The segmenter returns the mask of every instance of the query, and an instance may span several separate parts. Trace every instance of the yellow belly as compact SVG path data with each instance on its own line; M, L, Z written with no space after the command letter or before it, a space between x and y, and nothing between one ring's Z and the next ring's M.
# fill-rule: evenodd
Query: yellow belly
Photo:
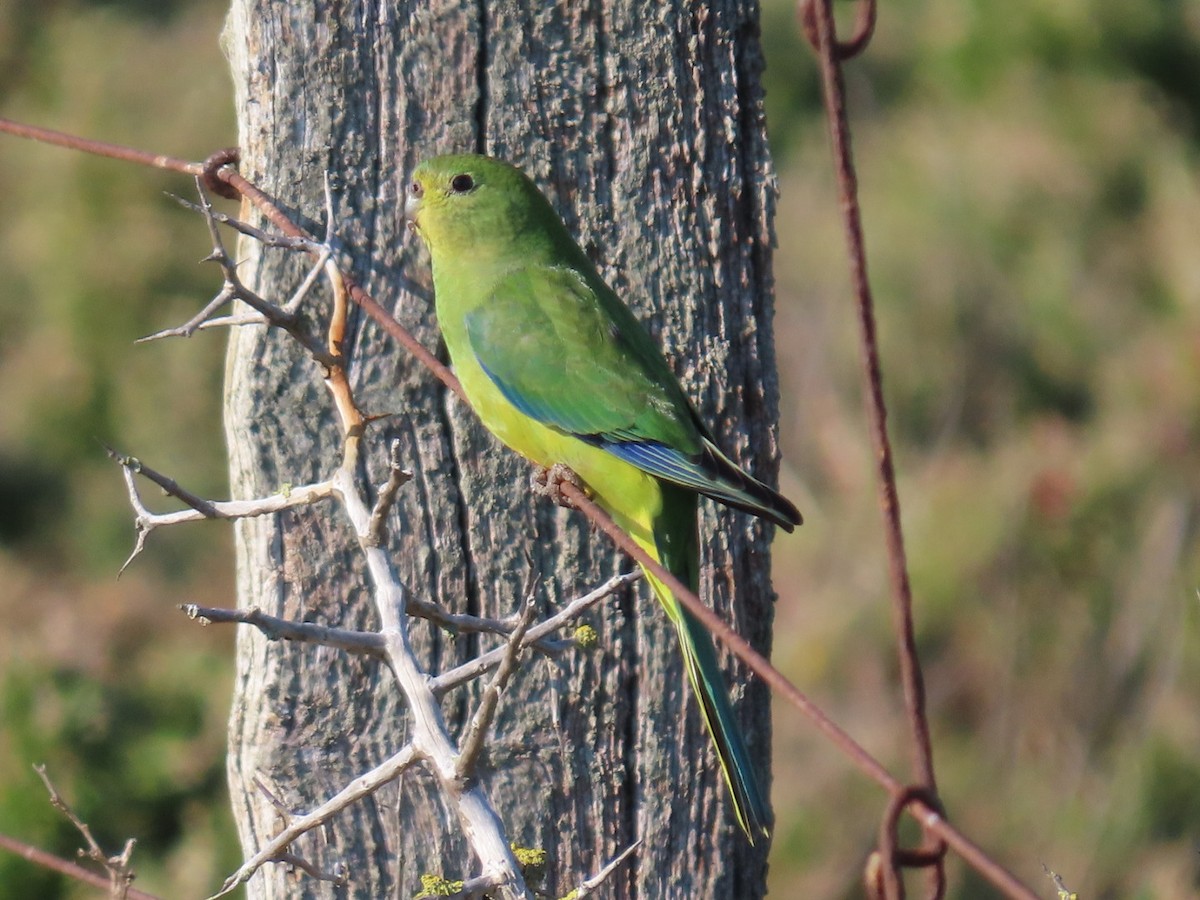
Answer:
M657 558L658 554L653 537L653 523L661 511L662 497L658 482L654 477L603 450L550 428L522 413L509 402L469 353L468 358L456 365L456 373L471 404L485 426L505 444L540 466L566 465L580 477L596 500L640 545Z

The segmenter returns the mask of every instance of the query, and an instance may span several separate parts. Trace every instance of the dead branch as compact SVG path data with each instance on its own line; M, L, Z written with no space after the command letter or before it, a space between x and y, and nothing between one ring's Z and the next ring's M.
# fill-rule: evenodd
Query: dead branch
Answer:
M642 841L638 840L632 844L615 857L594 876L581 883L569 896L574 900L580 900L591 895L603 885L613 872L641 846Z
M573 621L588 609L640 578L641 572L632 572L612 577L596 589L574 600L555 615L530 628L523 638L522 646L534 645L545 652L547 646L542 639ZM505 644L430 679L430 689L439 696L476 678L502 663L508 650ZM564 641L551 645L550 652L559 652L575 645L573 641Z
M263 498L247 500L216 501L204 500L179 487L174 480L146 466L139 459L118 454L110 449L108 454L121 465L129 500L135 514L136 539L134 548L117 574L123 573L144 549L147 538L156 528L209 519L235 519L260 516L299 506L309 505L329 498L332 493L332 482L322 482L296 487L287 487L278 494ZM142 475L155 483L167 493L188 504L190 508L167 513L154 513L143 503L136 481L136 475Z
M188 617L203 624L239 623L256 627L267 639L275 641L289 641L329 646L349 652L384 659L384 642L377 633L350 630L303 622L296 622L269 615L254 607L247 609L235 609L204 607L194 604L184 604L179 607Z
M457 763L458 753L443 717L438 698L430 688L430 680L417 661L411 646L406 615L408 593L397 576L390 555L382 548L369 544L371 510L355 486L352 474L345 468L340 468L334 478L344 510L360 540L366 560L390 665L408 702L412 718L412 743L437 777L459 817L465 832L473 838L473 846L484 868L482 875L499 879L499 894L505 898L527 897L528 893L499 819L479 784L464 785L458 776Z
M284 861L281 854L299 837L317 827L348 806L369 795L396 778L406 769L421 759L420 751L410 743L385 762L351 782L347 787L310 813L292 818L283 829L237 870L209 900L224 896L239 885L244 883L260 868L268 862Z
M456 765L457 777L461 779L470 778L485 741L501 694L515 670L517 659L521 651L523 639L532 620L534 609L531 596L526 596L521 615L506 644L503 658L493 677L484 690L478 707L468 727Z
M403 465L399 455L399 442L394 440L389 448L389 476L387 481L378 488L376 502L369 521L367 539L377 546L383 545L386 539L386 518L394 504L400 488L414 477Z
M299 622L269 615L257 608L239 609L183 604L178 609L201 624L245 624L256 628L268 639L325 645L352 653L384 658L384 642L377 632L355 631L305 622ZM639 579L642 572L636 571L613 577L592 591L573 600L559 612L528 629L521 638L521 649L532 648L547 656L556 656L581 645L577 639L550 640L547 636L568 625L596 604ZM460 631L509 635L519 621L499 620L462 614L448 614L438 605L410 596L406 611L410 616L426 618L444 627L451 623ZM431 688L439 695L479 677L502 663L508 648L507 643L430 679Z

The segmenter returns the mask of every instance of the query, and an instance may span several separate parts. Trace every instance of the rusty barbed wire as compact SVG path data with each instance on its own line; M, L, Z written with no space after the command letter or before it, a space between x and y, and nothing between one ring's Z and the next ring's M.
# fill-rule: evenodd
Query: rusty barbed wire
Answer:
M1038 900L1037 895L946 820L938 804L926 803L920 793L908 795L909 788L889 771L702 601L648 555L580 490L565 482L561 491L587 518L632 557L668 585L679 601L743 662L816 726L853 764L895 798L908 797L898 808L908 809L925 832L941 839L987 880L1010 897L1020 900ZM103 156L171 170L228 184L285 235L315 240L280 209L273 199L237 171L224 150L212 155L205 164L151 154L118 145L89 140L0 118L0 132ZM346 286L353 300L446 386L466 402L456 376L364 290L343 273Z

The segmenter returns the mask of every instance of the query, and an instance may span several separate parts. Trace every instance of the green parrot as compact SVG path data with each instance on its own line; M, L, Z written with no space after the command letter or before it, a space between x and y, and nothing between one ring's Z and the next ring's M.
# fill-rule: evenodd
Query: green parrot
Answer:
M465 393L484 425L507 445L542 467L565 465L576 473L599 505L653 557L694 591L698 585L699 552L696 519L699 493L766 518L790 532L803 520L794 504L741 470L718 448L648 333L604 281L534 183L514 166L482 155L449 155L430 159L417 167L407 188L405 214L431 254L437 316L453 365ZM739 824L751 841L767 831L769 812L731 708L710 635L648 571L647 580L676 629L685 666L723 770Z

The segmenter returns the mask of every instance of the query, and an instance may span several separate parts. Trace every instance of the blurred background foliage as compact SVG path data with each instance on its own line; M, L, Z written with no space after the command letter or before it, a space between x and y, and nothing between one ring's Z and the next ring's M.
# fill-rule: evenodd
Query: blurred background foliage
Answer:
M940 784L954 821L1049 897L1043 862L1084 898L1190 898L1200 892L1200 454L1200 7L1182 0L1065 0L1052 4L899 0L884 5L870 51L847 70L852 120ZM162 532L120 581L114 579L134 537L120 476L101 445L136 454L210 497L226 492L219 408L223 338L132 346L134 338L186 319L215 289L202 226L159 193L190 189L180 178L0 137L0 831L68 857L80 841L47 802L30 764L41 762L108 848L137 836L138 886L168 896L204 895L237 863L224 786L225 721L232 668L231 632L187 623L175 604L232 602L230 535L220 525ZM815 68L786 1L763 2L768 119L780 180L777 331L783 400L784 489L804 508L808 524L777 542L777 663L897 773L909 763L886 603L887 585L843 248ZM195 159L234 141L228 77L217 44L223 1L65 0L40 4L0 0L0 114ZM777 827L771 873L773 897L853 898L884 801L787 707L779 708L775 730ZM0 898L92 897L96 894L0 853ZM953 898L993 896L962 864L950 862Z

